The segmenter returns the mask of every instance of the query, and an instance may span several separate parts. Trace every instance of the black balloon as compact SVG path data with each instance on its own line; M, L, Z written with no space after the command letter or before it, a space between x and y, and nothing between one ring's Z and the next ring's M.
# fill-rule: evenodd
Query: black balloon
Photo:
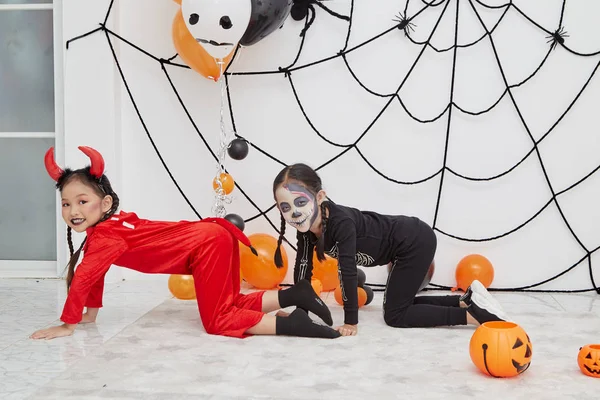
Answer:
M266 37L274 31L281 27L287 18L293 4L293 0L251 0L252 6L252 11L250 21L246 30L239 42L242 46L250 46L258 42Z
M362 269L358 268L357 269L357 273L358 285L359 287L363 287L365 285L366 279L366 275L364 271Z
M244 220L241 216L231 213L233 214L228 214L223 218L230 222L242 231L245 229L245 224Z
M227 151L230 157L235 160L242 160L248 155L249 149L247 142L244 140L239 138L235 138L237 139L232 140L229 145Z
M432 278L435 271L435 262L433 261L430 265L427 273L421 285L420 286L419 291L423 290L430 282Z
M369 286L363 286L363 288L365 291L367 295L367 299L365 305L367 305L372 302L372 301L374 297L374 293L371 287Z

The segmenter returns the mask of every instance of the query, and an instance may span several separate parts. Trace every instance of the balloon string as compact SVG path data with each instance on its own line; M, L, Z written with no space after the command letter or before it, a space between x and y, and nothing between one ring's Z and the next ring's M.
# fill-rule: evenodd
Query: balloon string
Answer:
M227 196L223 187L222 177L225 172L225 166L224 168L226 148L229 142L228 133L225 126L225 112L226 90L226 82L223 78L224 66L224 62L221 58L216 61L220 68L220 74L219 78L221 95L220 108L220 135L219 148L217 153L218 159L215 181L216 185L215 192L216 192L214 205L212 209L213 214L217 217L223 218L227 213L224 203L231 204L232 199Z

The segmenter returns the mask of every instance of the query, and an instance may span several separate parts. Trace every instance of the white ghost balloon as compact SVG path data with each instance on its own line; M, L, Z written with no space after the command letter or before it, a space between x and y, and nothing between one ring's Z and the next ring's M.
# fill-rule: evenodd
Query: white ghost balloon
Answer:
M215 59L222 59L229 55L235 48L247 29L251 17L252 5L251 0L181 0L182 12L186 26L198 43Z

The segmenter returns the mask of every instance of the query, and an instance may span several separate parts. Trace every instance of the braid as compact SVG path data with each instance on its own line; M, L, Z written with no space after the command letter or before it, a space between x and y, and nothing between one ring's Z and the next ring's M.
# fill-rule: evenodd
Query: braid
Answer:
M72 241L72 230L70 226L67 226L67 241L69 248L71 258L72 257L74 253L74 247Z
M81 251L85 244L87 238L83 240L82 244L76 252L73 252L74 249L71 237L71 228L68 228L67 235L70 253L71 254L69 262L67 266L67 274L66 279L67 289L69 289L73 278L74 277L75 267L79 258Z
M280 233L277 243L277 246L274 257L275 265L279 268L283 267L283 263L281 251L281 244L285 233L286 227L286 222L282 214L280 213L281 218L281 222Z
M321 214L322 231L316 245L317 257L320 262L325 261L324 247L325 235L327 227L327 209L325 201L320 204Z

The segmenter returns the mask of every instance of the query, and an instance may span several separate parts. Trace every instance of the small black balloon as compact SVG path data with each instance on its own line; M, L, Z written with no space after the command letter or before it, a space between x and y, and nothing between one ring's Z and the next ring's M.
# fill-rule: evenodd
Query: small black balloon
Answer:
M373 289L369 286L364 285L363 288L365 291L367 295L367 299L365 305L367 305L373 301L374 295Z
M358 267L357 272L358 286L362 288L365 284L366 280L366 275L364 271Z
M240 216L236 214L230 213L232 214L228 214L223 218L230 222L243 232L245 228L245 223L243 218Z
M228 154L232 159L237 160L242 160L248 155L249 149L247 142L244 140L239 138L235 138L237 139L232 140L229 145L227 150Z

